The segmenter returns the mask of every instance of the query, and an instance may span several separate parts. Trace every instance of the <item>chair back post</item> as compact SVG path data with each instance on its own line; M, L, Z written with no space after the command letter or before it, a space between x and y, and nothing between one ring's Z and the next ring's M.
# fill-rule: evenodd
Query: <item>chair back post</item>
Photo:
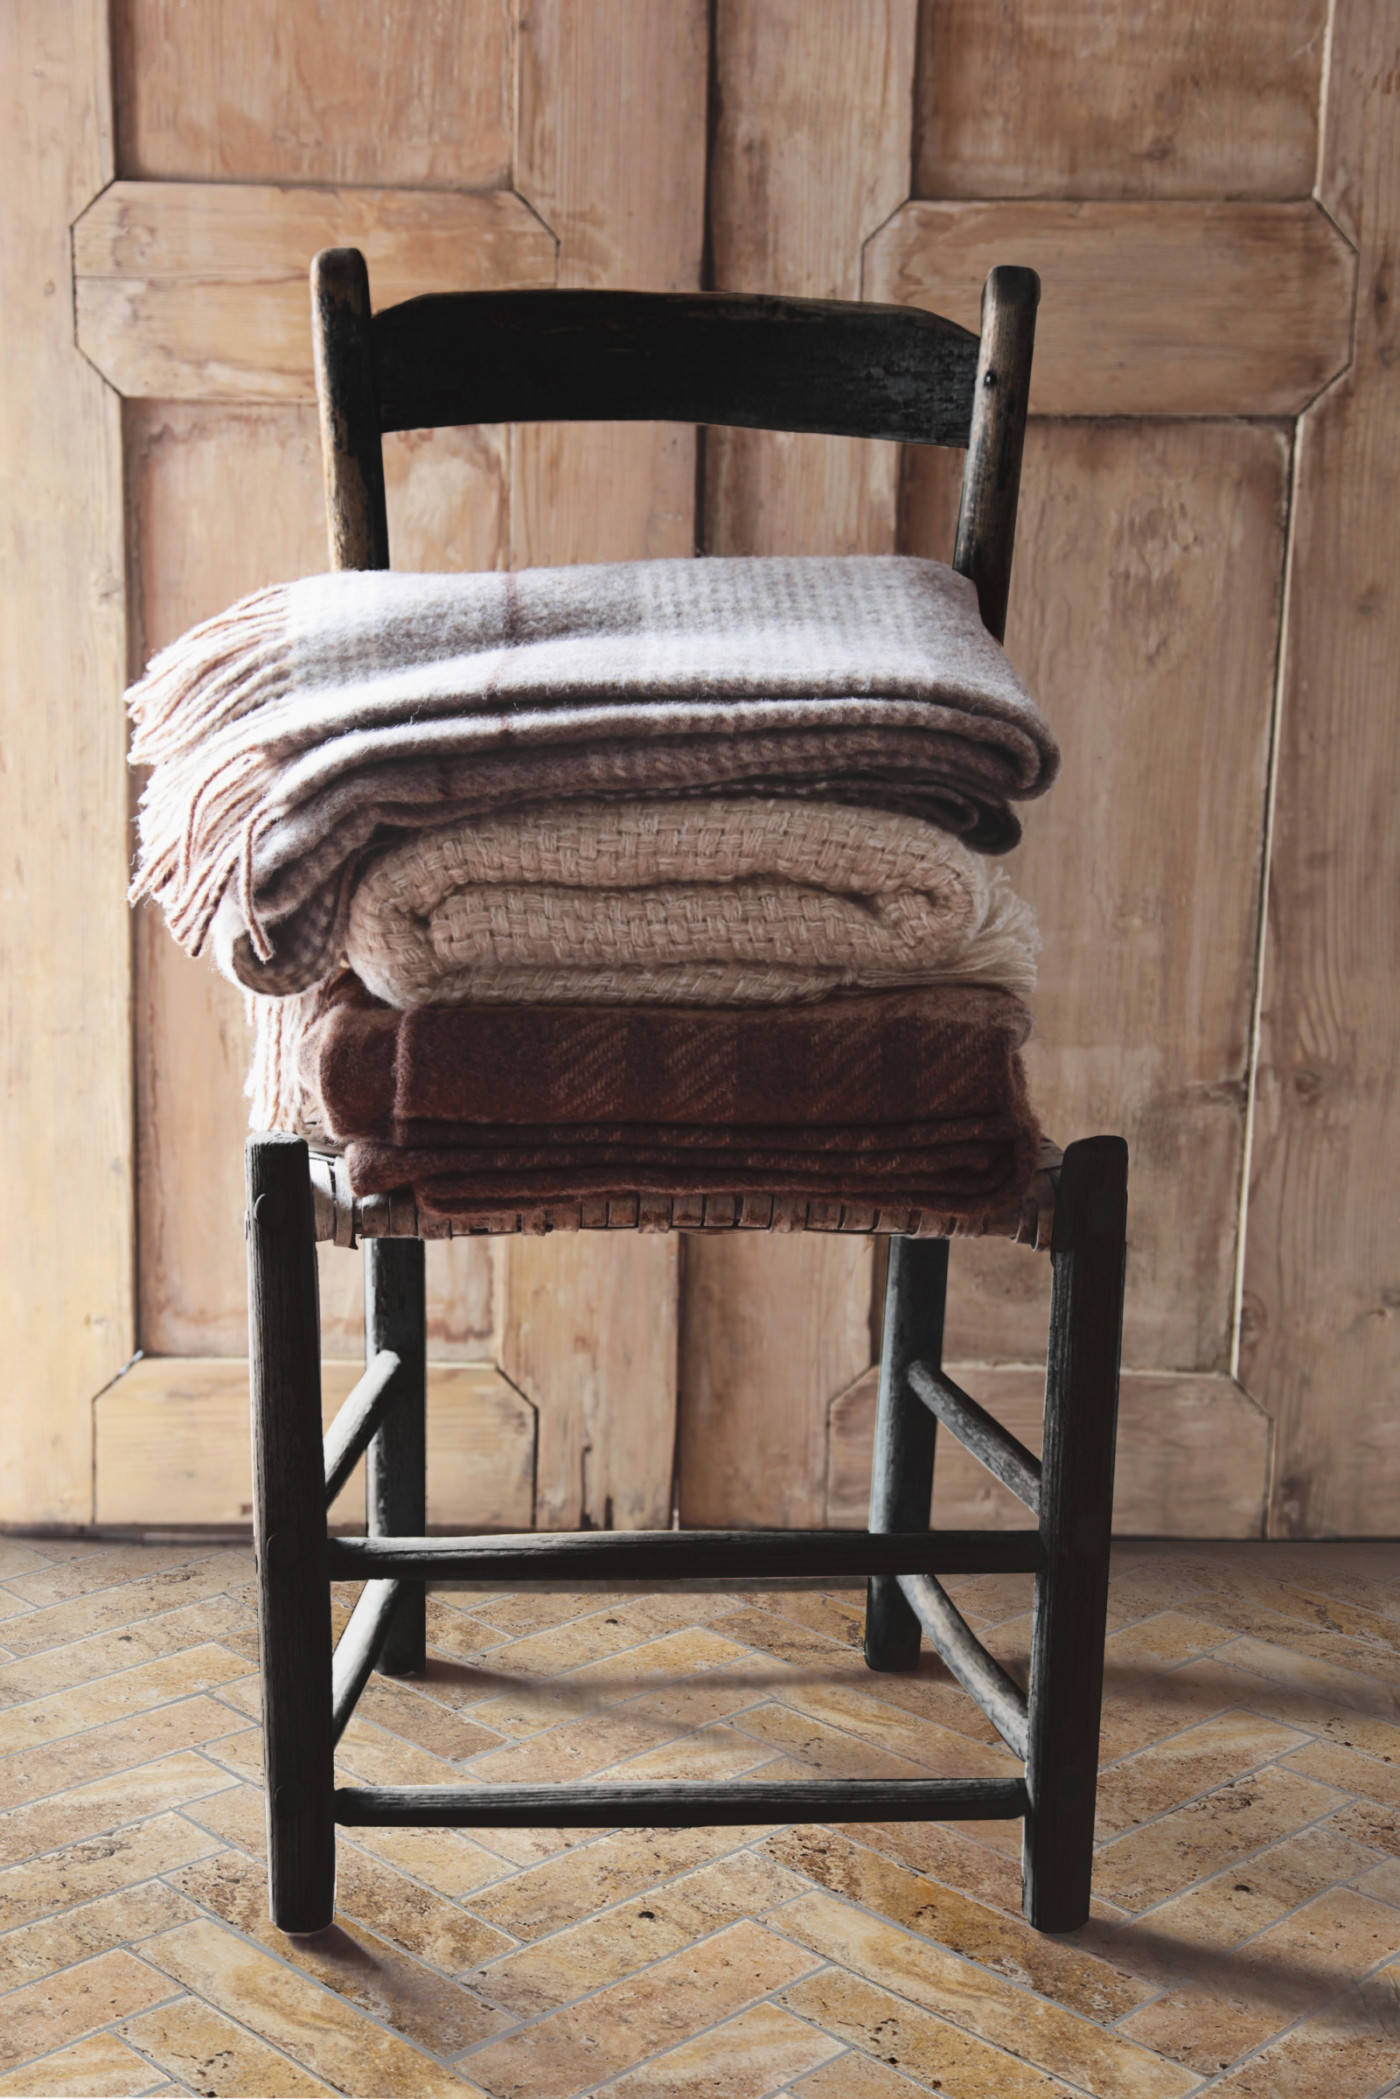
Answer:
M331 248L316 254L311 270L311 302L316 385L320 421L331 565L334 570L383 570L390 567L381 432L370 322L370 295L364 254L354 248Z
M991 270L982 293L982 330L953 566L975 583L983 624L999 643L1004 638L1040 280L1030 268L1002 265Z

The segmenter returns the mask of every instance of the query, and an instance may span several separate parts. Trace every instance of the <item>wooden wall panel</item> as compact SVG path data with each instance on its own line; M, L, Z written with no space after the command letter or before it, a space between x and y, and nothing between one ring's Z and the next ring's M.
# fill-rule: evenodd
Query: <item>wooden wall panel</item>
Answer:
M1134 421L1120 424L1033 422L1028 438L1007 638L1009 655L1043 706L1064 750L1062 777L1044 800L1024 806L1025 839L1007 869L1038 912L1044 941L1029 1060L1034 1098L1048 1130L1061 1141L1099 1129L1123 1132L1130 1145L1130 1259L1124 1361L1144 1369L1228 1370L1259 882L1288 474L1288 435L1273 425ZM1047 1265L973 1242L952 1249L949 1350L979 1360L1033 1361L1044 1345ZM913 456L906 516L910 551L921 551L920 525L938 531L927 551L946 553L936 501L921 501L918 481L930 472L946 519L949 471L936 454Z
M248 1121L243 1087L251 1042L241 994L204 960L191 961L172 942L158 913L148 907L136 915L135 948L141 1346L160 1354L236 1356L247 1346L242 1147ZM132 672L182 631L250 589L324 569L327 561L319 444L313 410L134 402L125 411L132 588ZM387 442L386 471L396 555L404 566L500 566L506 534L507 432L489 430L408 435ZM493 1251L486 1243L436 1242L428 1255L431 1327L436 1354L477 1358L491 1349ZM362 1301L359 1258L330 1247L321 1249L325 1346L349 1352L361 1342Z
M712 267L715 288L851 298L859 296L862 244L907 193L910 142L910 83L915 25L914 0L826 0L816 9L797 0L719 0L715 18L716 126L710 173ZM686 1523L819 1523L828 1407L871 1360L870 1312L876 1251L869 1242L814 1235L787 1240L696 1234L687 1243L682 1300L681 1513ZM725 430L706 435L704 535L707 553L892 552L896 527L898 450L833 438Z
M1400 717L1395 700L1400 648L1400 307L1394 277L1400 206L1396 10L1384 0L1345 0L1333 31L1321 196L1359 249L1361 278L1353 368L1300 426L1251 1193L1241 1377L1277 1419L1278 1452L1271 1523L1278 1535L1395 1534L1400 1503L1400 1203L1396 1196L1400 1117L1395 1048L1400 1022L1400 829L1396 818Z
M1264 1412L1227 1376L1183 1376L1127 1371L1122 1379L1112 1528L1118 1536L1258 1537L1262 1531L1269 1465L1270 1425ZM873 1372L833 1404L830 1420L826 1520L838 1527L862 1528L867 1520L877 1381ZM947 1528L1022 1528L1028 1520L1024 1506L946 1432L938 1438L932 1521ZM1042 1449L1044 1371L953 1363L950 1374L1037 1455Z
M130 932L123 900L127 856L124 728L120 698L125 660L119 403L73 345L68 226L113 172L105 0L9 0L0 11L0 192L4 212L0 259L0 680L4 717L0 790L5 854L0 896L0 1037L3 1041L4 1151L12 1193L0 1246L0 1328L6 1336L7 1371L0 1436L0 1522L86 1522L91 1516L91 1398L126 1362L133 1346Z
M915 194L934 197L1300 197L1310 193L1315 167L1327 0L1257 0L1251 5L1124 7L1121 0L997 0L925 0L921 9Z
M489 188L508 183L511 157L513 0L416 0L409 6L363 0L122 0L115 10L120 167L127 176L260 182L299 181Z

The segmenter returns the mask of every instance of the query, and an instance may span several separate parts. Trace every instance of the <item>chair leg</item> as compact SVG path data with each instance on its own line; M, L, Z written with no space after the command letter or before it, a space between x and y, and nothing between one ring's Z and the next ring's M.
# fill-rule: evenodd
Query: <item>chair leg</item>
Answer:
M255 1542L257 1559L271 1919L284 1932L309 1934L331 1924L336 1890L331 1717L331 1632L320 1389L318 1285L307 1146L297 1137L252 1136L246 1147L246 1175Z
M371 1239L364 1243L366 1361L386 1347L401 1357L400 1388L367 1453L367 1525L369 1536L423 1536L426 1531L426 1347L425 1248L418 1239ZM407 1585L393 1616L377 1665L382 1674L401 1675L422 1671L426 1661L425 1586Z
M934 1369L941 1367L949 1248L947 1240L895 1237L890 1240L869 1520L871 1532L912 1532L929 1528L936 1438L936 1420L907 1384L908 1365L921 1360ZM918 1667L921 1639L920 1623L892 1576L874 1576L868 1581L864 1657L871 1670L906 1673Z
M1102 1690L1125 1258L1127 1147L1120 1138L1098 1137L1072 1145L1065 1154L1056 1202L1040 1515L1045 1564L1037 1578L1032 1638L1027 1776L1031 1807L1024 1826L1024 1906L1030 1922L1042 1932L1073 1931L1088 1918Z

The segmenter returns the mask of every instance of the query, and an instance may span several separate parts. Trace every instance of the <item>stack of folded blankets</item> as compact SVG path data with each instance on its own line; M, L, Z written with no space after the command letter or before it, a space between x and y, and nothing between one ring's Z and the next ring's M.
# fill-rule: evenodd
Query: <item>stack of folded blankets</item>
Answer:
M131 693L134 763L148 765L134 894L159 900L176 937L254 995L258 1026L253 1119L342 1153L356 1195L410 1191L423 1213L478 1228L515 1210L617 1203L765 1197L975 1220L1016 1204L1035 1171L1039 1140L1020 1064L1037 943L1032 916L993 860L1020 837L1011 804L1049 786L1058 757L1043 718L980 621L972 585L942 565L909 557L668 561L503 574L336 573L260 592L166 649Z

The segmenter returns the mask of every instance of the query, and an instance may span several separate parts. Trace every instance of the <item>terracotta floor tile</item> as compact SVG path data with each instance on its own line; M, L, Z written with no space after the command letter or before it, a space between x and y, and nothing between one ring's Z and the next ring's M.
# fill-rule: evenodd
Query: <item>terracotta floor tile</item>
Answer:
M787 1831L769 1839L765 1848L798 1874L945 1949L1100 2023L1111 2024L1151 1995L1150 1988L1100 1959L1081 1953L1071 1941L1046 1938L1019 1918L1011 1918L891 1861L831 1830L808 1826Z
M817 1952L1004 2050L1106 2099L1176 2099L1196 2081L1171 2063L1081 2017L1016 1986L993 1973L822 1893L811 1894L776 1912L771 1922Z
M197 2091L227 2099L310 2099L336 2090L195 1997L185 1996L123 2024L120 2031L154 2063Z
M408 1876L429 1886L443 1896L457 1900L501 1878L509 1869L505 1863L464 1832L441 1829L365 1829L355 1830L353 1838L343 1831L337 1841L379 1858Z
M176 1814L165 1814L113 1834L64 1847L0 1871L0 1933L61 1909L138 1883L186 1864L215 1848L208 1834Z
M662 1884L720 1856L731 1854L764 1831L740 1829L625 1830L609 1832L559 1857L534 1866L470 1898L473 1912L522 1940L534 1940Z
M841 1824L839 1834L894 1859L981 1903L1019 1916L1021 1912L1021 1875L1019 1865L979 1840L945 1824L925 1823Z
M1374 2099L1374 2095L1393 2090L1397 2071L1397 2008L1400 2004L1400 1978L1393 1969L1354 1988L1349 1994L1258 2052L1210 2086L1211 2099Z
M1328 2000L1338 1997L1354 1979L1400 1953L1400 1914L1347 1889L1319 1897L1250 1942L1194 1983L1171 1993L1122 2022L1123 2031L1207 2076L1216 2074Z
M142 1955L193 1994L251 2026L261 2037L343 2093L370 2099L455 2099L464 2081L324 1987L209 1919L181 1926L143 1943Z
M230 1712L212 1698L200 1696L107 1724L41 1749L0 1757L0 1809L39 1799L215 1739L229 1732Z
M175 1888L158 1879L66 1909L61 1916L45 1915L0 1935L0 1994L193 1918L196 1910Z
M222 1563L216 1561L174 1568L145 1579L131 1580L71 1602L33 1610L21 1625L11 1626L6 1643L16 1654L29 1655L85 1644L98 1635L112 1636L114 1655L123 1651L114 1641L119 1630L137 1638L177 1609L187 1613L202 1605L209 1614L209 1622L221 1628L253 1625L256 1618L247 1605L228 1596ZM204 1637L220 1637L219 1633L206 1633ZM10 1672L0 1671L0 1681Z
M780 2003L874 2058L879 2066L905 2073L898 2085L862 2084L853 2077L848 2090L854 2099L868 2091L873 2099L905 2099L912 2078L918 2091L939 2090L954 2099L1071 2099L1071 2088L1049 2073L984 2042L917 2005L840 1968L830 1968L782 1993ZM807 2081L804 2092L819 2091L822 2099L847 2099L848 2087L842 2080L847 2058L834 2065L829 2086Z
M547 2015L522 2034L488 2044L469 2058L470 2073L497 2099L567 2099L718 2023L796 1979L815 1964L809 1954L752 1922L746 1921L588 1998L587 2003Z
M232 1784L229 1774L202 1756L187 1751L9 1810L0 1816L0 1867L31 1858L65 1843L97 1836L161 1811L199 1800Z
M615 2099L764 2099L781 2085L840 2053L840 2045L776 2005L759 2005L658 2056L644 2066L601 2088Z
M1129 1910L1141 1911L1201 1879L1334 1810L1342 1797L1333 1789L1275 1766L1225 1787L1113 1840L1096 1855L1094 1885L1101 1895Z
M1213 1789L1240 1774L1283 1757L1308 1739L1299 1732L1249 1715L1222 1714L1146 1748L1100 1771L1095 1833L1102 1839L1115 1835Z
M1287 1758L1285 1767L1390 1808L1400 1808L1400 1764L1384 1762L1333 1741L1309 1743Z
M143 2010L173 1993L166 1977L125 1951L112 1951L65 1970L60 1990L46 1978L11 1991L3 2000L4 2020L0 2035L0 2070L6 2071L52 2052L137 2011Z
M0 2078L0 2099L55 2099L55 2095L93 2095L93 2099L127 2099L127 2095L150 2094L159 2083L159 2072L113 2034L97 2034Z
M207 1643L109 1675L99 1681L0 1711L0 1757L69 1736L121 1717L219 1687L246 1673L245 1660L216 1644Z
M432 2054L451 2057L495 2033L507 2022L477 1995L403 1952L405 1939L427 1939L439 1957L436 1967L466 1966L459 1953L476 1962L510 1943L503 1935L456 1911L431 1919L435 1932L416 1917L405 1933L392 1889L384 1908L376 1911L377 1932L346 1912L327 1931L290 1941L269 1921L266 1876L261 1867L239 1853L224 1852L177 1876L177 1886L192 1900ZM338 1912L355 1893L354 1856L341 1855L338 1891ZM375 1862L371 1869L381 1880L407 1885ZM430 1898L439 1911L447 1907Z
M356 1715L450 1762L461 1761L498 1745L501 1736L487 1725L463 1719L437 1701L419 1693L410 1679L397 1682L378 1675L370 1679L356 1704Z

